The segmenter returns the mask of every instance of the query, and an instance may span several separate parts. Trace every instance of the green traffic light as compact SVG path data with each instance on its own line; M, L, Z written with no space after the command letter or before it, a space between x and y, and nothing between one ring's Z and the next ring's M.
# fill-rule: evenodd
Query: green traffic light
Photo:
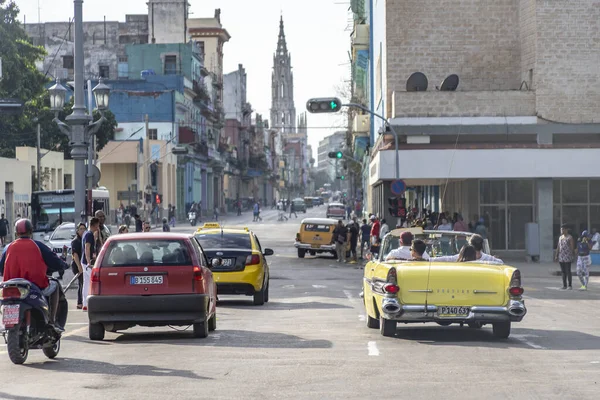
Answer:
M335 101L331 101L330 105L332 110L335 110L337 107L338 106L336 102Z
M343 156L342 152L340 151L339 150L336 154L336 158L341 159Z
M327 113L338 112L342 106L341 99L333 97L335 98L313 98L308 100L306 106L308 111L312 113Z
M341 180L345 180L345 176L342 175L340 178Z

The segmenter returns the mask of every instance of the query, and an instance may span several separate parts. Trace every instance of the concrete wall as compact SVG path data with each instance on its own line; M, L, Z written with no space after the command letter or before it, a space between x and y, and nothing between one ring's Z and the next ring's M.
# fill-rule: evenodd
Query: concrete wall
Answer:
M145 122L124 122L118 124L118 132L115 132L115 140L136 140L146 137ZM168 140L171 138L171 134L173 130L173 123L169 122L158 122L150 121L148 125L149 129L157 129L157 138L160 140Z
M60 190L70 188L65 186L65 174L71 176L66 180L74 182L73 160L64 160L64 152L49 151L42 148L41 153L45 154L41 160L42 177L44 177L42 184L43 190ZM36 148L23 146L21 147L16 147L16 159L25 162L29 164L29 174L31 175L32 171L36 171L37 165L37 153Z
M14 233L12 228L18 214L25 216L29 213L26 204L30 203L31 199L31 164L30 162L7 158L0 158L0 214L4 214L9 221L11 234ZM9 203L10 196L9 189L12 190L12 202Z
M536 59L535 74L538 115L544 118L569 123L600 122L600 29L600 0L574 0L566 1L537 0L536 5Z
M149 0L147 4L148 6L148 20L149 24L148 35L148 43L152 43L153 36L156 43L177 43L186 42L187 35L186 31L187 9L187 0Z
M414 92L398 91L393 94L393 105L392 116L397 117L444 117L467 116L475 117L482 116L535 116L535 93L530 91L472 91L464 92L460 91L454 92Z
M247 103L247 74L241 63L240 65L239 63L238 70L228 73L223 76L224 93L223 104L226 119L236 119L241 122L243 118L242 111L242 107Z
M405 90L407 80L412 73L419 71L424 73L429 79L429 90L435 90L435 85L439 86L444 78L451 74L458 74L461 80L459 90L477 91L518 89L521 82L521 68L519 28L519 6L517 0L497 0L492 2L469 0L454 1L415 0L387 1L387 50L388 92Z

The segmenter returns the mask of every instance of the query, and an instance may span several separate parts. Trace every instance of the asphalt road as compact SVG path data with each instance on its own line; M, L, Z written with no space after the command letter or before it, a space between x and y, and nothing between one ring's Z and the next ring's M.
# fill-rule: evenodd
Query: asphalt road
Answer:
M600 278L593 278L589 292L559 291L560 279L533 267L523 266L529 313L523 322L513 325L513 333L508 340L493 339L490 326L478 331L457 327L443 327L433 324L399 326L395 338L383 338L378 331L367 329L362 302L359 296L362 273L357 264L339 264L327 256L298 259L292 244L301 217L323 215L322 206L287 222L276 222L276 211L265 210L262 222L253 223L251 215L224 219L228 225L247 224L255 230L263 246L273 248L276 254L271 257L271 300L266 306L253 307L250 297L222 296L218 309L218 329L206 339L193 339L189 331L177 332L169 328L137 328L119 333L108 333L104 342L92 342L87 339L87 317L72 300L68 326L58 359L50 361L39 351L31 351L27 364L18 366L10 363L4 348L0 352L0 399L259 399L360 399L371 398L394 399L598 399L600 383ZM183 225L175 230L192 232L192 227Z

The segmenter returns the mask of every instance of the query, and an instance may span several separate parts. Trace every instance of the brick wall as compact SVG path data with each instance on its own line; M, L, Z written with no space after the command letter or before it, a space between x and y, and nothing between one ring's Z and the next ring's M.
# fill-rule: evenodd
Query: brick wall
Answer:
M538 0L536 8L537 40L537 58L535 74L538 115L548 119L564 122L576 123L593 122L600 123L600 0L571 0L567 1L547 0Z
M394 117L446 117L469 116L475 117L480 116L516 116L535 115L535 93L528 91L499 91L439 92L435 91L419 92L413 92L399 91L394 93Z
M388 1L386 17L387 33L387 45L388 99L392 92L405 90L407 78L414 72L419 71L425 73L429 80L429 90L434 90L446 76L454 73L458 74L461 80L458 90L472 90L477 91L518 89L521 82L521 71L519 28L519 0L496 0L492 1L472 0L404 0L400 1Z
M536 52L536 0L519 0L519 25L520 35L521 67L521 81L526 82L529 89L535 90L535 74Z

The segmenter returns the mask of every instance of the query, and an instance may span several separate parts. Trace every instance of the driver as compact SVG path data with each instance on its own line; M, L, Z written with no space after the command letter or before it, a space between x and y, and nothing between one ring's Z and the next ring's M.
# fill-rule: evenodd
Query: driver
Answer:
M27 219L19 219L15 224L15 232L17 239L8 245L0 260L0 271L5 281L17 278L26 279L40 288L43 292L44 296L49 297L50 315L50 323L59 334L65 331L54 322L58 310L59 296L58 283L54 280L49 280L47 275L66 270L69 266L64 262L43 243L31 239L33 228L31 221Z
M414 235L409 231L404 231L400 236L400 247L391 251L386 257L384 261L399 260L410 260L413 256L411 248L411 244L413 243ZM430 257L428 253L425 251L421 255L423 259L429 259Z

